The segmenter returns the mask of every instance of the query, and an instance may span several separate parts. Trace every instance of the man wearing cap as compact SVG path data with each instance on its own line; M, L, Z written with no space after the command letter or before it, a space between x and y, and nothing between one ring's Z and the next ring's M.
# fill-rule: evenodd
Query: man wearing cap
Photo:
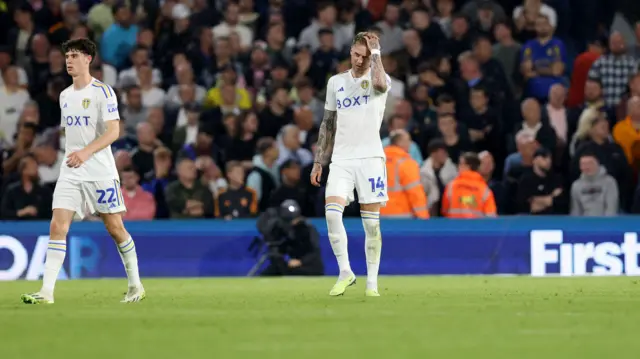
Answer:
M539 148L534 152L533 170L523 175L519 181L517 193L517 212L538 215L545 215L566 213L566 202L562 185L562 180L560 176L552 172L552 159L551 152L545 148Z

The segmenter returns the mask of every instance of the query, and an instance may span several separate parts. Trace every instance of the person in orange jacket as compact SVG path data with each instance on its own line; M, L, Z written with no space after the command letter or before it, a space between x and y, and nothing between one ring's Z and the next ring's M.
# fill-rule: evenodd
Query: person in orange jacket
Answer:
M480 160L477 154L473 153L465 153L460 157L459 166L459 176L446 186L443 196L441 210L443 217L452 218L463 218L470 219L474 218L495 217L497 211L494 196L491 190L479 172Z
M389 199L386 205L380 209L380 215L384 217L409 218L418 218L425 219L429 218L429 214L427 206L427 198L423 187L420 181L419 165L410 155L408 151L411 144L411 138L408 132L404 130L396 130L390 136L391 144L384 149L386 157L387 185L387 192Z

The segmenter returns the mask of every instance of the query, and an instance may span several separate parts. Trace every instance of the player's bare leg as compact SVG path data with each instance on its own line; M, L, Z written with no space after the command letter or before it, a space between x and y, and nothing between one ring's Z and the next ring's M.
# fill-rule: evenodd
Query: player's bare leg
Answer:
M137 256L134 242L131 236L125 229L121 213L101 213L100 215L104 223L107 230L116 244L128 277L128 290L122 302L137 302L142 300L147 296L141 282L139 274Z
M340 272L338 280L331 290L329 295L334 296L343 295L347 287L356 283L356 278L351 269L348 255L347 240L347 235L343 221L343 212L347 201L340 197L331 196L326 198L325 204L325 209L329 240L335 256L337 260Z
M368 296L379 296L377 283L381 252L381 237L379 216L381 204L377 203L370 204L360 204L362 222L365 232L365 248L367 267L367 281L365 294Z
M21 299L25 303L29 304L54 303L54 288L61 268L62 268L66 254L66 238L75 212L67 209L56 208L53 211L52 219L50 223L50 238L46 255L43 277L43 284L41 290L36 293L22 295Z

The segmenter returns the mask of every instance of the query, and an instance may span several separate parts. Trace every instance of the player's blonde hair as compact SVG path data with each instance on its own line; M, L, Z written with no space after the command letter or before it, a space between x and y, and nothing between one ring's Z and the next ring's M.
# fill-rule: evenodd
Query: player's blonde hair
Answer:
M353 40L352 45L353 46L357 44L363 45L367 45L367 42L364 36L368 34L368 32L358 32L360 33L356 34Z

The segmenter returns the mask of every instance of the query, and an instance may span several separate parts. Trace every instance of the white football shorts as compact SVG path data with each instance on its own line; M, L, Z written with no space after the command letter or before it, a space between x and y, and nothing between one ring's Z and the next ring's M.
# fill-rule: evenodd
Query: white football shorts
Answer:
M76 211L76 216L82 219L86 212L84 207L88 208L88 213L95 215L99 213L116 213L125 212L126 210L122 195L119 181L114 179L101 181L77 181L73 180L59 179L54 190L52 208L54 209L58 208Z
M369 158L342 160L335 161L330 164L325 197L337 196L346 199L348 203L354 201L354 188L356 189L360 204L367 204L380 203L384 206L388 200L387 189L386 163L384 158L377 157L373 158Z

